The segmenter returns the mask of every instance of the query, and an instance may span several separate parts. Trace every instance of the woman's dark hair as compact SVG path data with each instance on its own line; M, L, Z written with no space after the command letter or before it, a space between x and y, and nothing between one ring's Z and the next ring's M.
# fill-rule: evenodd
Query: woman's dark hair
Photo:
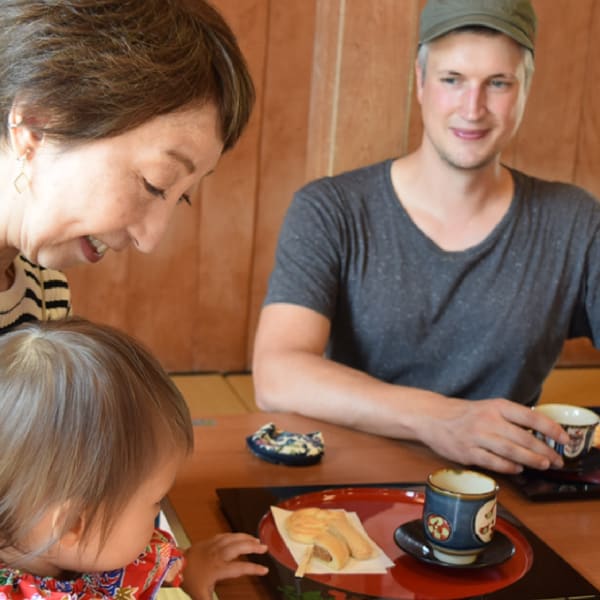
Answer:
M119 135L159 115L211 102L217 106L224 150L231 148L240 136L249 118L255 99L254 87L245 61L231 30L220 14L204 0L3 0L0 6L0 140L7 140L8 117L12 107L18 105L25 124L34 132L65 144Z

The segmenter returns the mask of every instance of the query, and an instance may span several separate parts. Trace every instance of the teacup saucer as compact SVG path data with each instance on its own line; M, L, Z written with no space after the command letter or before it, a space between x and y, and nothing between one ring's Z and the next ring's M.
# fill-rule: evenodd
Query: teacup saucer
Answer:
M588 471L598 470L600 467L600 451L596 448L592 448L586 455L572 461L566 460L562 469L558 469L553 473L560 474L561 472L568 473L582 473Z
M433 565L451 568L473 569L499 565L509 559L515 553L515 548L512 542L505 534L496 530L490 543L478 556L474 563L468 564L451 564L440 560L434 556L433 551L424 533L421 518L406 523L397 528L394 533L394 539L397 545L408 554L422 561Z

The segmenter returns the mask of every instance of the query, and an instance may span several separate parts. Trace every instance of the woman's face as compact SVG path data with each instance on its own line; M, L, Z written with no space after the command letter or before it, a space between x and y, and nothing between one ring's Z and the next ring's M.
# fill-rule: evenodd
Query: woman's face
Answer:
M16 220L12 216L8 243L20 250L27 258L45 267L61 269L77 263L98 262L107 250L121 251L132 244L143 252L151 252L161 239L176 205L186 202L203 177L214 169L223 150L223 144L218 130L217 109L212 103L201 107L160 116L124 134L68 148L59 147L46 140L36 143L28 164L30 186L17 199Z

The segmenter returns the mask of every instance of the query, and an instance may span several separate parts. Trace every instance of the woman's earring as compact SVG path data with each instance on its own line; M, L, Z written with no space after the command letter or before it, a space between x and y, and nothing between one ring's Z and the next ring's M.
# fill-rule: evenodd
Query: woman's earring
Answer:
M19 172L14 180L13 184L17 193L21 194L28 188L30 184L30 180L25 171L25 164L30 154L30 150L28 148L24 154L17 158L17 160L20 166Z
M25 152L21 156L17 157L17 161L19 164L19 172L13 182L14 187L17 193L21 194L30 186L30 181L25 171L25 164L30 155L31 149L27 148ZM12 131L18 129L22 124L22 120L19 118L16 122L12 123L9 122L9 127Z

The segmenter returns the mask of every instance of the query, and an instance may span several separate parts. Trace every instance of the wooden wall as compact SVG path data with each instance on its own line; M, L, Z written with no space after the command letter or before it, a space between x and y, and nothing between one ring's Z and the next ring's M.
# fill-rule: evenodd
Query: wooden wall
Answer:
M68 273L72 286L75 312L119 327L142 339L171 371L244 370L250 365L253 334L272 263L278 230L294 190L307 180L404 153L416 147L421 135L419 111L414 98L412 70L418 15L424 0L213 0L234 28L250 65L258 91L258 103L247 131L236 148L223 157L215 173L207 179L190 207L181 205L159 250L149 257L131 250L106 256L100 264L73 268ZM600 0L533 0L539 20L535 78L523 125L504 158L509 164L543 177L575 182L600 195ZM568 347L564 358L568 363L597 359L577 343Z

